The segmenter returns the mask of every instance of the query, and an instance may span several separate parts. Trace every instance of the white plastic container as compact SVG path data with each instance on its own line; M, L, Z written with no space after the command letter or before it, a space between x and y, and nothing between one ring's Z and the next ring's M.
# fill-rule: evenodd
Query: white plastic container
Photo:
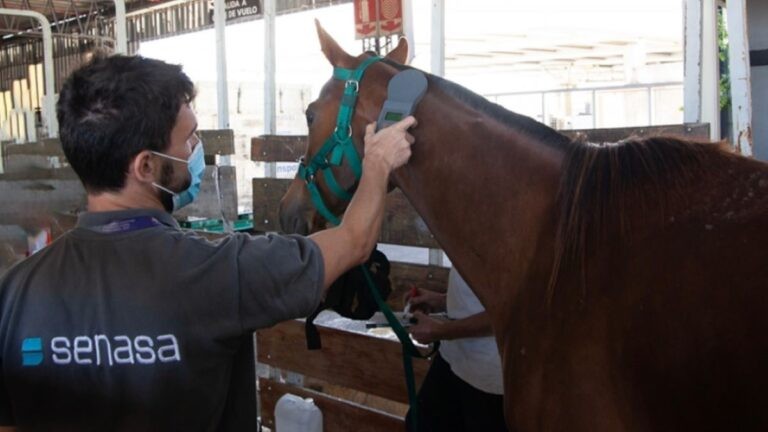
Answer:
M284 394L278 401L275 408L275 424L276 432L322 432L322 414L311 398L304 399L298 396L291 394Z

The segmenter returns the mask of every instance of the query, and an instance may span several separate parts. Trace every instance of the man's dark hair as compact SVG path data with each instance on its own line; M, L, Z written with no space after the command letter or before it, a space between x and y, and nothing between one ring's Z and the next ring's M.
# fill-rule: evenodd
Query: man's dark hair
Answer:
M63 85L57 105L60 138L66 158L89 192L117 191L123 188L130 161L142 150L164 152L170 144L170 136L181 107L195 99L194 85L180 66L138 56L115 55L109 57L99 56L70 75Z

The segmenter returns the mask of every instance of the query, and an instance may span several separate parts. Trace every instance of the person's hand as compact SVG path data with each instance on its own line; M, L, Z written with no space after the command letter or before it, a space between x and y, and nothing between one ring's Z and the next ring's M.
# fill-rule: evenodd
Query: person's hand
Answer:
M411 146L415 140L407 130L417 124L416 120L413 116L409 116L404 119L375 133L376 122L370 124L366 127L365 142L365 160L377 160L383 163L388 172L390 172L405 164L411 156Z
M420 310L426 313L435 312L440 312L446 310L446 296L443 294L428 290L413 288L408 294L405 301L410 301L411 305L411 310L414 311ZM411 293L415 293L412 296Z
M432 318L420 311L415 311L413 317L413 318L417 322L409 327L409 331L410 333L416 341L422 344L428 344L440 339L440 327L444 324L440 321Z

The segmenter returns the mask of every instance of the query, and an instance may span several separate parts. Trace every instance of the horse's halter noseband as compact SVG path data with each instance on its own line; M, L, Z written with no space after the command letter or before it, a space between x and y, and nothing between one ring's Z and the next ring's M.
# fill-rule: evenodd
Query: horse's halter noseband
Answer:
M332 166L340 166L345 156L355 176L355 182L359 181L362 175L361 159L354 145L352 138L352 121L359 90L360 82L367 68L374 63L380 61L382 57L374 56L366 59L355 69L334 68L333 79L345 81L345 88L341 101L335 129L317 153L309 162L301 160L297 176L305 181L315 208L327 221L335 225L339 225L341 220L328 209L321 195L316 182L316 175L318 171L323 171L324 178L331 192L338 197L347 201L351 200L352 194L340 186L333 175Z

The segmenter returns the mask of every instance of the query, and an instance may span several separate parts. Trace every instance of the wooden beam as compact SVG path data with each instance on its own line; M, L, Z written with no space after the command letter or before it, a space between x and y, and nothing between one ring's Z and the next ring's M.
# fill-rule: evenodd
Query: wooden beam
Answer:
M257 331L257 347L258 361L263 364L313 377L338 385L396 401L406 403L408 398L402 361L402 348L399 342L331 328L322 326L318 326L322 341L322 350L307 351L303 322L293 320L281 323L269 329ZM429 361L422 359L413 359L414 371L418 388L429 367Z
M21 144L3 143L3 155L30 155L53 156L64 157L64 152L58 139L54 138L48 138L40 141L40 142Z
M33 169L53 169L61 167L61 159L55 156L50 156L27 154L12 154L3 156L3 173L13 173L26 172Z
M424 222L407 200L400 190L395 190L387 196L387 207L381 234L379 241L385 243L435 248L440 247L432 236ZM280 231L280 227L278 215L278 204L290 185L292 179L277 179L259 178L253 180L253 202L254 230L267 232Z
M253 161L268 162L296 162L306 151L307 139L307 135L288 135L282 136L278 135L276 136L263 136L252 138L251 143L251 157Z
M562 130L561 133L573 139L582 139L589 142L602 143L617 142L627 138L634 137L671 136L678 136L690 139L704 140L708 140L710 135L709 124L698 124L667 125L639 127L596 129L570 130Z
M233 129L223 129L221 130L201 130L197 132L204 143L205 154L209 156L218 155L224 156L235 154L234 137ZM61 158L65 157L59 138L48 138L35 143L21 144L3 144L3 155L18 155L22 154L27 155L56 156Z
M205 154L209 156L214 155L220 155L222 156L235 154L234 133L232 129L222 129L220 130L201 130L198 132L200 137L204 143Z
M45 139L40 142L25 144L2 143L2 149L3 165L4 173L8 173L23 172L29 170L59 168L67 162L60 144L57 139Z
M312 390L281 383L265 378L259 378L260 412L263 424L272 430L276 430L275 419L275 407L280 397L287 393L293 394L305 398L311 398L322 413L323 421L323 430L327 432L361 431L376 432L385 432L405 430L404 418L400 417L359 404Z

